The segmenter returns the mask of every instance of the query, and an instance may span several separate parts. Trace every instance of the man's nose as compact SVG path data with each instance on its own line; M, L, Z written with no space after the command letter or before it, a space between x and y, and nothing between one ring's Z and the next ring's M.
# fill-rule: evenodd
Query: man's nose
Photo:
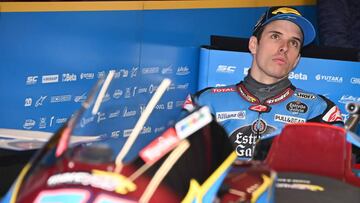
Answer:
M286 53L288 50L288 43L284 42L282 42L280 47L279 50L280 53Z

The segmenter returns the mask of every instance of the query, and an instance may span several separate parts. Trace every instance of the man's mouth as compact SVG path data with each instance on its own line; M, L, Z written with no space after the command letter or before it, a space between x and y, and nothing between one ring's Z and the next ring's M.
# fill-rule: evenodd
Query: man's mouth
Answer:
M282 65L286 63L286 60L283 58L274 58L273 61L278 64Z

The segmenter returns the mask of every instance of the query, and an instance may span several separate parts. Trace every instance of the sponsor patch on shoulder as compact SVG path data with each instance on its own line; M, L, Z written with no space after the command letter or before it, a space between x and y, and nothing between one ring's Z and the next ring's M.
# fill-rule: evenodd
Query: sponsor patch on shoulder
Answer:
M322 118L324 121L329 122L343 121L343 119L341 115L341 113L337 106L333 106Z
M213 94L214 93L218 93L231 92L235 92L236 90L236 88L234 87L225 87L223 88L215 88L211 90Z

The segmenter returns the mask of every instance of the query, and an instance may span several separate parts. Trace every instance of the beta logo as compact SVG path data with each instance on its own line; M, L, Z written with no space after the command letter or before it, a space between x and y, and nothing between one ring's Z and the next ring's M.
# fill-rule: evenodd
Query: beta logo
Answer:
M290 72L288 77L289 79L300 80L308 80L308 76L306 74L299 72L301 73L298 73Z

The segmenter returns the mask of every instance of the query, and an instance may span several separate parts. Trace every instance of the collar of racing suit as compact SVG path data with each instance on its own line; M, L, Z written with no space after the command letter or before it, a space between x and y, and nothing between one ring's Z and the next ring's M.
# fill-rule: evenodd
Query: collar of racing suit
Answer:
M282 80L273 84L264 84L257 81L249 74L244 78L243 84L248 91L259 99L261 103L265 101L268 98L274 97L279 94L283 92L284 90L292 85L289 79L285 78Z

